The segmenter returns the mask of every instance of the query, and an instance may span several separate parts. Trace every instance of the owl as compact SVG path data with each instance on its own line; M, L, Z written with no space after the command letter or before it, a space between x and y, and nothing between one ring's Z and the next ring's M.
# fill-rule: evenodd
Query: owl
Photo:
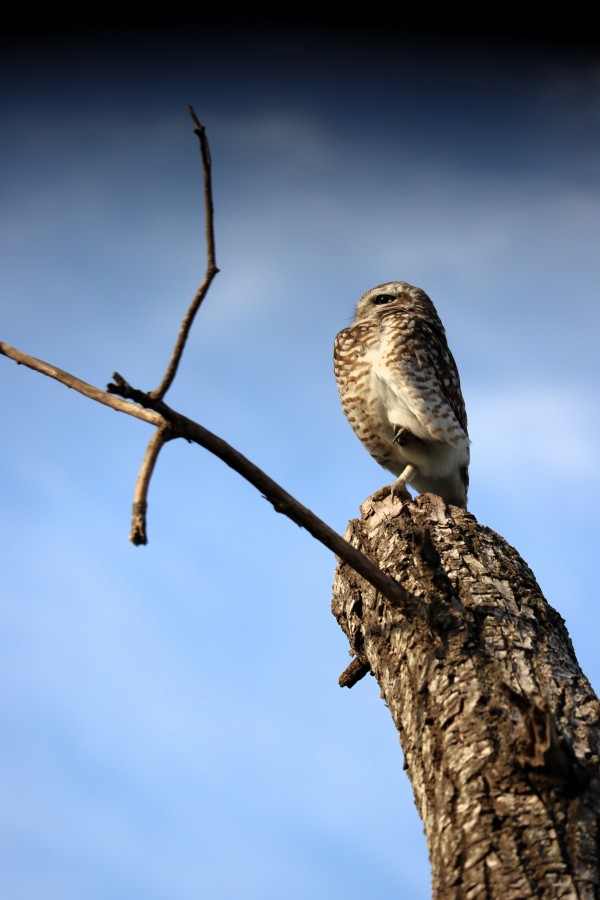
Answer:
M374 459L398 478L391 487L409 484L419 493L432 492L450 503L466 508L470 451L466 411L455 361L449 349L444 328L431 300L422 289L399 280L377 286L365 292L358 302L352 324L337 334L334 346L334 369L343 411L357 436Z

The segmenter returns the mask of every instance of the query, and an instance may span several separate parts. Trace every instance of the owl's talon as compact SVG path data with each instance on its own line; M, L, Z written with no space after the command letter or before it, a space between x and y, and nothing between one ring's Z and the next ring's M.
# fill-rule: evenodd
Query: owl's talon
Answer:
M390 494L392 501L397 500L400 502L407 501L411 501L412 499L407 487L405 478L402 477L390 485Z
M401 446L405 446L410 440L413 436L409 429L408 429L403 426L396 426L394 431L394 435L393 442Z

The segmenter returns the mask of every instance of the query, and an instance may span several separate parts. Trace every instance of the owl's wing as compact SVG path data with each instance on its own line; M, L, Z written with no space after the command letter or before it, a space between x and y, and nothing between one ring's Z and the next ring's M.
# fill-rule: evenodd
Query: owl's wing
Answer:
M406 407L419 424L417 436L431 438L453 444L461 442L468 436L466 411L456 364L447 344L445 333L441 322L416 318L411 323L409 334L405 332L400 347L395 347L395 363L392 367L389 386L398 397L399 402ZM394 348L390 347L387 359L393 358Z
M455 360L448 346L445 331L441 323L422 323L424 328L429 330L432 336L430 346L435 356L436 361L444 375L440 383L441 392L452 409L457 420L466 435L468 433L466 409L461 389L459 373Z

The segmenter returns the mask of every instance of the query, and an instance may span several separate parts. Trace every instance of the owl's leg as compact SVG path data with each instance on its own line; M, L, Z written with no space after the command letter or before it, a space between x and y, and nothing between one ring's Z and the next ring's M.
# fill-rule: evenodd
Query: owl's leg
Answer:
M397 479L389 488L392 499L399 496L403 493L408 494L406 486L407 482L416 474L416 467L408 464ZM403 447L411 443L418 442L418 440L409 429L401 425L395 425L393 441L401 447Z
M402 493L408 493L406 485L417 473L416 467L412 465L408 465L397 479L391 486L391 495L392 499Z
M416 467L408 464L396 481L390 486L392 499L402 493L408 493L406 485L416 473ZM393 442L403 447L411 443L420 442L409 429L401 425L396 425L394 429L394 435Z

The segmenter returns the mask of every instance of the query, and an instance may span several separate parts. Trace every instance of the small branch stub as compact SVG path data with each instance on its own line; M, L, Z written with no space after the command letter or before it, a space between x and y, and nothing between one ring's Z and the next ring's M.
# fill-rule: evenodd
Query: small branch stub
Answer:
M370 668L368 664L356 659L354 659L347 667L340 676L338 680L340 687L352 688L357 682L370 673Z

